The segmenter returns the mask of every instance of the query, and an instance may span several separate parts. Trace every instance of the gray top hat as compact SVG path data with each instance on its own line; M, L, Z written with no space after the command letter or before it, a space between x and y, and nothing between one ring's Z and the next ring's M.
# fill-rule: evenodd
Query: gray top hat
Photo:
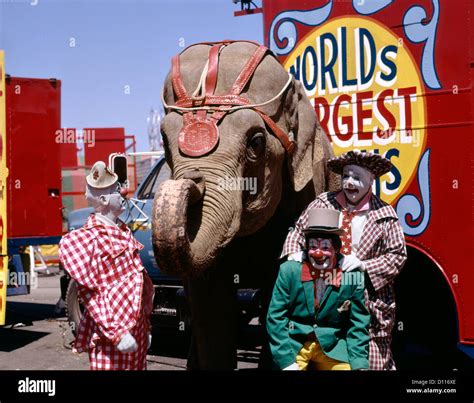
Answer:
M339 225L340 221L340 212L336 210L323 208L315 208L308 211L308 221L307 226L303 229L303 233L307 235L311 233L322 233L329 234L342 235L343 231L341 230Z

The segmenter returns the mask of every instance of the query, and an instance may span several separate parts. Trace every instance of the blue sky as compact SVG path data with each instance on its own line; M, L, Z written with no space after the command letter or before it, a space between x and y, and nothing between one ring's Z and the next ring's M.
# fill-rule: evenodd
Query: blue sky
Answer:
M12 76L43 78L54 77L62 81L62 126L79 128L90 127L125 127L126 133L136 135L138 152L148 150L147 119L150 108L159 106L161 87L170 66L171 57L183 49L180 45L188 45L196 42L226 39L249 39L263 42L263 27L262 14L234 17L233 12L241 8L229 0L4 0L0 4L0 49L5 50L6 72Z

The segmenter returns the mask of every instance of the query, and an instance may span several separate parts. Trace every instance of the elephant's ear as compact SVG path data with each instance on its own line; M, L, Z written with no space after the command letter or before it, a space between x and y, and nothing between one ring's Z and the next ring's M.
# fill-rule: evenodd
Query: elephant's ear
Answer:
M306 95L302 86L298 80L294 80L294 90L293 94L292 105L288 105L289 117L289 125L294 137L296 144L294 151L288 160L290 177L293 183L294 190L298 192L306 186L310 180L314 180L315 192L318 194L328 189L329 180L331 176L326 167L326 161L333 156L332 149L326 135L317 118L315 111Z

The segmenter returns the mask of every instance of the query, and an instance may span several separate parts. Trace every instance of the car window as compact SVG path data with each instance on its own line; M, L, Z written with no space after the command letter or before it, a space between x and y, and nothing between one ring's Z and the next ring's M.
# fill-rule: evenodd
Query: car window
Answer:
M169 167L166 162L161 162L163 163L158 164L155 168L145 180L145 182L138 195L138 199L153 199L156 192L159 186L162 182L171 178L171 171Z

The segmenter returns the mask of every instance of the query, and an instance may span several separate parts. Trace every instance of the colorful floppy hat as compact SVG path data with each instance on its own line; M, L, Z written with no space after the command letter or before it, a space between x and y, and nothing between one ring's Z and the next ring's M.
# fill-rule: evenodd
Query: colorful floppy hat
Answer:
M342 175L344 166L349 165L355 165L363 167L373 173L376 178L388 172L392 167L392 163L387 159L377 154L369 152L362 152L355 150L343 154L337 157L330 159L327 163L328 168L335 173Z

